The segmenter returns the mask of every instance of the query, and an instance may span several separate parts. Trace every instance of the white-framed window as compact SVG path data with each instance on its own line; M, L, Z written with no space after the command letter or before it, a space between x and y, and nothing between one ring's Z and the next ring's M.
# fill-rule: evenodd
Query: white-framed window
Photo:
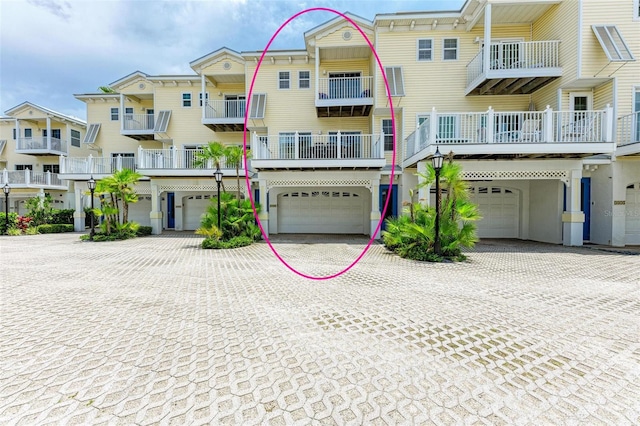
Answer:
M394 147L393 136L393 123L392 119L382 119L382 130L384 134L384 151L393 151Z
M189 92L185 92L181 94L182 107L186 108L190 108L192 105L192 94Z
M418 114L417 117L417 127L418 127L424 123L425 121L429 120L430 115L428 114Z
M24 131L24 137L27 138L32 138L32 129L30 128L25 128Z
M458 38L443 38L443 60L458 60Z
M33 170L33 166L29 164L16 164L15 166L15 170L18 171L23 171L28 169L29 170Z
M298 78L299 84L299 89L309 89L310 87L310 71L299 71L299 80Z
M398 66L394 66L390 67L385 67L385 72L387 79L391 96L405 96L403 80L403 76L402 67Z
M59 164L47 164L43 165L43 172L47 172L59 174L60 172L59 168Z
M433 39L417 39L417 61L433 61Z
M640 0L633 0L633 20L636 21L640 20Z
M71 130L71 146L80 147L80 137L81 139L80 131L72 129Z
M203 104L202 101L202 92L200 92L199 95L199 105L201 108ZM205 95L205 99L208 104L209 96L209 92L206 92Z
M111 121L118 121L119 119L119 109L117 108L112 108L111 107L110 112Z
M17 139L17 133L16 128L13 128L12 131L12 139L15 140Z
M291 85L290 84L290 72L288 71L280 71L278 74L278 88L281 89L290 89Z
M457 115L438 115L438 130L437 139L454 139L458 137Z
M290 159L294 158L295 152L295 132L279 132L279 159Z

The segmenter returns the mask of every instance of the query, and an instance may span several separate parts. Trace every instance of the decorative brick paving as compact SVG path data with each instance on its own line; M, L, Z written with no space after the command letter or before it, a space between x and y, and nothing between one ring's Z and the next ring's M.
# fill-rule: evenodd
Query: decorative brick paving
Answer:
M187 234L174 233L114 243L81 243L76 234L0 238L0 424L457 424L640 424L640 257L586 249L509 241L490 241L480 244L464 264L426 264L399 259L377 245L348 273L330 281L312 281L296 276L277 261L265 243L231 251L203 251L198 248L199 239ZM275 243L280 254L294 267L310 275L328 275L345 268L360 252L366 242L329 241L319 245L283 239Z

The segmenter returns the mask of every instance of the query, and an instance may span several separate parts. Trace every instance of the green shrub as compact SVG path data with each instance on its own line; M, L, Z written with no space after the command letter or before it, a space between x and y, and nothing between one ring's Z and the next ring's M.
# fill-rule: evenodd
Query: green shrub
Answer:
M136 236L140 237L143 236L148 236L152 234L152 227L150 226L139 226L139 227L136 233Z
M8 235L13 236L17 236L22 235L22 231L20 229L16 228L9 227Z
M202 249L230 249L242 247L250 245L253 243L253 239L245 236L237 236L239 237L234 237L226 241L210 238L206 238L202 243Z
M74 231L74 226L71 224L47 224L43 225L39 225L37 228L37 232L41 234L57 233L72 232Z
M51 220L50 218L49 224L66 224L73 225L74 221L74 215L75 209L64 209L60 210L54 209L51 215Z
M9 229L17 227L18 219L18 214L13 212L9 212ZM6 232L6 219L5 212L1 212L0 215L0 234L4 235Z

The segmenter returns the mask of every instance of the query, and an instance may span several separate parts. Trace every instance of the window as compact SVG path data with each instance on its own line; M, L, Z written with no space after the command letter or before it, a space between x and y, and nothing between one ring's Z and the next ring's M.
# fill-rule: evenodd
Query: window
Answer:
M52 135L51 134L52 139L56 139L60 140L61 138L61 129L51 129ZM43 138L44 136L45 138L48 136L47 131L48 130L44 129L42 131Z
M112 153L112 173L120 169L120 168L125 169L135 170L135 157L134 153Z
M118 121L119 119L119 109L117 108L112 108L110 109L111 121Z
M130 115L132 115L134 112L134 108L130 107L126 107L125 110L125 114Z
M425 121L429 120L429 115L418 115L417 119L417 123L418 127L424 123Z
M402 67L385 67L385 72L389 86L390 94L392 96L403 96L405 95L404 91Z
M202 106L202 92L200 92L199 95L199 105ZM205 94L205 100L208 105L209 96L209 94L207 91Z
M633 20L640 20L640 0L633 0Z
M310 88L310 72L308 71L299 71L299 88L302 89L306 89Z
M46 164L48 165L43 165L43 172L47 172L59 174L60 173L59 166L58 164Z
M290 87L290 73L287 71L282 71L280 72L279 73L279 89L289 89Z
M437 139L453 139L457 137L457 117L455 116L440 115L438 118L438 132Z
M417 54L417 61L430 61L433 59L432 56L433 39L418 39Z
M80 147L80 131L74 130L72 128L71 133L71 146Z
M15 140L17 139L16 130L14 127L12 130L12 139Z
M15 170L17 171L32 170L33 168L33 166L31 165L20 164L16 164L15 166Z
M592 28L603 50L610 61L623 62L631 61L635 60L629 48L618 29L615 25L593 25Z
M458 58L457 49L458 51L458 38L445 38L443 41L443 60L457 60Z
M32 129L30 128L25 128L24 131L24 137L27 138L32 138Z
M391 119L382 119L382 130L384 134L384 151L393 151L394 147L393 134L393 123Z
M191 93L182 93L182 107L189 108L192 106L192 102Z
M279 135L279 159L293 159L295 154L295 132L280 132Z
M266 103L266 94L262 93L254 93L252 96L251 106L250 113L250 118L255 119L262 119L264 118Z

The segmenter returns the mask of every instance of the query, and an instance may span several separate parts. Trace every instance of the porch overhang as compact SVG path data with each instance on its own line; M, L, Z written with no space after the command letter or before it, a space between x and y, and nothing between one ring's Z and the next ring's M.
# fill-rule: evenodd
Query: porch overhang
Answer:
M531 94L558 78L562 75L562 67L544 67L542 68L532 68L515 70L490 70L482 74L468 85L465 93L467 96L474 95L502 95Z

